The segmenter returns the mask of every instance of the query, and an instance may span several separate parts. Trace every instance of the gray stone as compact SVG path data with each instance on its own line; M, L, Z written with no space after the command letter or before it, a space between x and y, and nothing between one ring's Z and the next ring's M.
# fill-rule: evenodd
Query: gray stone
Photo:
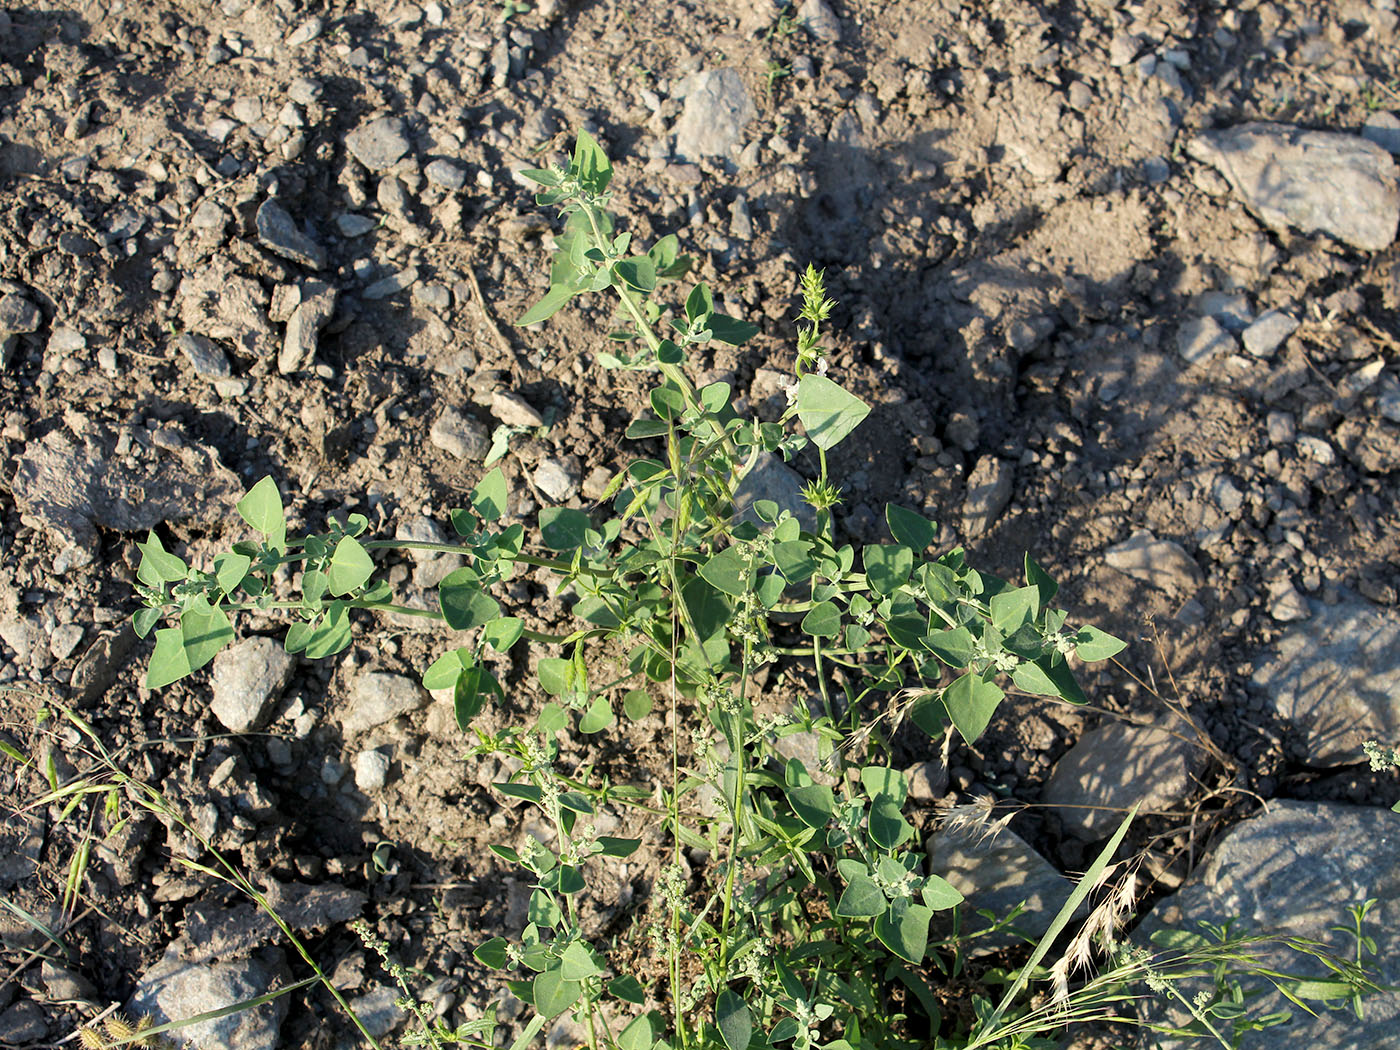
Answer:
M55 660L62 661L68 659L77 648L84 636L84 630L81 625L74 623L58 624L50 636L49 643L50 651Z
M70 685L76 704L83 705L91 703L106 693L115 683L120 672L125 667L127 657L138 641L129 622L116 630L105 633L89 646L74 668Z
M234 734L258 731L265 725L273 705L289 682L294 669L294 660L274 638L256 636L247 638L221 651L215 658L213 666L211 711L224 727Z
M1268 310L1244 331L1242 338L1246 350L1252 355L1259 358L1268 358L1299 326L1299 322L1291 316L1278 310Z
M465 186L467 178L465 170L458 165L448 160L440 158L428 163L424 169L424 174L431 185L450 190L459 190Z
M382 672L367 672L359 676L351 686L348 709L341 720L341 728L347 736L359 733L425 707L430 701L430 697L417 682L404 676Z
M287 211L276 200L268 199L259 208L256 214L256 228L260 242L266 247L279 255L313 269L324 269L327 261L325 249L300 229Z
M42 316L37 306L26 298L12 293L0 295L0 331L9 334L21 334L35 332L42 322Z
M58 327L51 330L47 344L48 352L67 356L87 348L87 339L82 333L74 329L66 327Z
M572 468L557 458L547 457L540 461L533 473L533 481L543 494L556 503L565 502L577 493L581 482L579 471Z
M1375 252L1389 246L1400 223L1400 191L1396 184L1396 165L1384 148L1359 136L1302 129L1294 126L1263 121L1199 135L1187 145L1192 156L1215 167L1229 180L1235 192L1267 226L1281 232L1293 227L1307 234L1327 233L1356 248Z
M695 160L708 156L727 156L740 141L745 124L757 117L757 111L740 74L734 69L724 68L691 75L679 84L675 93L685 98L684 108L675 128L676 140L675 153L680 159Z
M1193 591L1204 583L1204 576L1199 566L1181 546L1173 541L1159 540L1149 530L1139 530L1127 540L1105 551L1105 561L1111 567L1131 577L1168 592Z
M1168 809L1186 797L1191 789L1192 746L1182 736L1190 731L1178 724L1142 727L1116 723L1086 732L1074 746L1056 762L1042 793L1040 801L1053 807L1065 828L1088 841L1111 834L1134 804L1141 804L1145 812Z
M517 394L498 390L491 394L490 403L492 414L505 425L535 428L546 425L542 415Z
M352 213L345 213L336 217L336 225L341 235L347 238L355 238L363 235L375 229L379 224L376 220L366 216Z
M49 1028L42 1008L28 999L21 999L0 1014L0 1042L13 1046L24 1046L41 1042L49 1035Z
M395 989L387 985L383 985L351 1000L351 1007L365 1028L373 1037L378 1038L385 1036L406 1019L405 1013L396 1005L398 994Z
M345 137L346 148L366 168L373 172L381 172L390 168L409 152L410 146L404 121L397 117L383 117L360 126Z
M1310 602L1311 616L1306 622L1288 629L1261 658L1251 682L1265 692L1278 717L1296 728L1302 737L1309 762L1322 765L1352 763L1363 759L1363 740L1400 741L1400 617L1394 610L1378 608L1359 598L1350 598L1334 606Z
M189 962L208 963L249 954L280 941L282 933L267 911L250 901L228 907L200 900L185 910L185 936L180 957ZM323 930L334 924L345 922L359 915L368 899L365 893L333 883L317 885L282 883L270 878L263 878L263 892L276 914L293 930L310 933Z
M1400 121L1395 114L1387 111L1378 111L1369 115L1361 130L1362 137L1374 143L1393 155L1400 154Z
M917 763L907 768L904 773L908 786L908 793L911 800L923 802L932 802L942 798L947 792L949 777L947 768L942 761L930 760Z
M372 283L364 289L363 295L365 299L376 300L391 297L409 288L418 280L419 272L417 268L411 266Z
M432 444L460 460L483 461L491 449L491 439L487 428L472 417L466 416L451 407L446 407L430 428L429 437Z
M967 481L963 510L963 530L970 537L980 537L990 530L1010 502L1013 489L1013 469L1010 463L988 454L979 459Z
M814 532L816 525L816 511L802 500L802 489L806 482L804 478L789 466L776 453L761 454L753 468L741 481L734 492L735 513L739 521L748 521L759 527L765 527L752 506L760 500L772 500L782 510L788 510L799 522L802 528Z
M1377 411L1386 419L1392 422L1400 423L1400 383L1388 376L1381 383L1376 402Z
M221 234L227 225L228 219L228 212L213 199L204 199L195 209L190 218L190 228Z
M1269 586L1269 603L1268 610L1271 617L1279 622L1293 622L1308 619L1311 615L1311 609L1306 598L1299 592L1291 579L1284 577Z
M158 1023L186 1019L202 1013L218 1010L260 996L291 978L281 949L268 948L246 958L213 962L191 962L182 957L182 949L190 946L183 938L167 946L164 956L140 977L128 1011L135 1016L149 1015ZM214 1046L237 1047L241 1050L278 1050L280 1026L289 1005L285 996L251 1009L238 1011L177 1030L187 1046Z
M14 810L0 802L0 890L7 891L35 873L42 852L46 825L43 815L34 811Z
M277 366L280 373L287 374L310 368L313 362L320 332L330 320L334 313L337 293L331 285L318 281L309 281L302 285L300 291L301 299L288 320L282 346L279 352Z
M1231 353L1237 348L1234 336L1211 315L1187 320L1178 329L1176 341L1178 352L1184 360L1193 365L1206 361L1222 353Z
M1233 293L1214 290L1201 294L1195 302L1196 310L1199 314L1213 317L1228 330L1236 334L1243 332L1255 319L1247 296L1242 293Z
M840 23L833 11L824 0L803 0L798 10L798 20L817 41L830 44L838 42L841 36Z
M1075 887L1019 836L1008 829L980 842L975 834L963 831L939 831L925 841L929 872L943 877L966 897L961 909L964 934L987 930L992 923L976 912L988 910L1002 917L1023 903L1026 907L1014 923L1014 928L1033 939L1042 936ZM968 952L974 956L985 955L1022 942L1005 932L968 941ZM934 931L950 932L952 913L940 912L935 914Z
M385 786L390 766L390 757L379 750L365 750L356 755L354 762L354 777L356 786L360 791L368 793L380 790Z
M288 96L292 101L302 105L311 105L319 101L323 93L323 86L316 80L305 77L299 77L292 81L288 88Z
M227 356L219 346L206 336L186 333L175 338L176 346L190 363L197 375L212 379L228 377L231 373L231 367Z
M1240 823L1213 847L1206 861L1190 875L1177 893L1159 902L1135 933L1134 940L1146 946L1149 936L1163 928L1197 931L1197 922L1233 923L1238 934L1267 934L1273 939L1253 949L1264 964L1286 973L1319 978L1332 976L1321 963L1286 949L1276 940L1284 936L1326 942L1342 957L1354 957L1354 943L1331 928L1351 924L1346 909L1373 897L1378 902L1368 917L1364 933L1377 939L1377 954L1367 961L1379 967L1379 983L1392 986L1400 982L1400 818L1385 809L1274 800L1267 812ZM1324 1048L1328 1050L1390 1050L1400 1018L1400 993L1391 990L1364 999L1364 1021L1347 1009L1323 1011L1313 1018L1290 1004L1266 981L1258 978L1245 987L1263 994L1248 1003L1251 1017L1284 1008L1292 1012L1290 1024L1244 1034L1240 1050L1272 1050L1277 1047ZM1154 1050L1184 1050L1190 1044L1156 1037ZM1188 1000L1209 982L1179 983L1178 991ZM1189 1022L1189 1017L1169 1012L1172 1023ZM1176 1002L1163 997L1155 1000L1158 1010Z
M1333 466L1337 460L1337 454L1332 445L1323 438L1313 435L1299 435L1295 440L1295 445L1300 455L1324 466Z
M415 286L412 295L413 300L441 314L445 314L451 308L451 292L445 285L436 283L427 283Z

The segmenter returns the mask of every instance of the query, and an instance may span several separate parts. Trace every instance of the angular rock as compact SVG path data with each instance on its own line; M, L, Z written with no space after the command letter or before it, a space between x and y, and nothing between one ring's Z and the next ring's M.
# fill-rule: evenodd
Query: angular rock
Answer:
M676 94L685 98L684 108L675 128L676 140L675 153L680 159L695 160L708 156L726 156L740 142L744 126L757 117L757 111L739 72L726 68L690 75L677 86Z
M247 638L220 652L215 658L213 666L211 711L231 733L253 732L263 727L273 705L289 682L295 665L293 657L273 638L258 636Z
M1172 541L1158 540L1149 530L1139 530L1127 540L1105 551L1105 561L1111 567L1131 577L1168 592L1193 591L1203 585L1204 577L1199 566L1180 545Z
M186 333L177 337L175 341L177 348L190 363L196 373L206 378L224 378L231 375L231 367L227 356L219 346L206 336Z
M1013 470L1010 464L994 456L987 455L979 459L967 481L963 510L963 530L970 537L980 537L990 530L1010 502L1013 488Z
M43 814L33 811L15 810L0 802L0 890L8 891L19 882L35 874L43 847L46 824Z
M1085 733L1071 749L1056 762L1040 800L1054 808L1065 828L1088 841L1111 834L1131 806L1140 802L1144 811L1168 809L1191 792L1192 747L1183 737L1184 726L1137 726L1115 723Z
M277 366L280 373L286 374L304 370L312 366L320 332L334 315L337 291L325 282L309 281L300 286L301 300L288 320L283 342L278 358Z
M411 266L397 272L372 283L364 289L363 298L371 300L383 299L397 294L409 288L418 280L419 274L418 268Z
M375 220L369 217L357 214L348 213L339 215L335 220L337 228L342 236L349 238L359 237L378 227L379 223Z
M1287 630L1262 657L1250 681L1265 693L1278 716L1301 734L1308 761L1313 764L1346 764L1363 760L1362 742L1370 738L1386 742L1400 741L1400 617L1394 610L1374 606L1360 598L1350 597L1335 606L1309 602L1311 617Z
M17 294L9 293L0 296L0 332L7 335L32 333L38 329L42 322L42 316L37 306L27 299Z
M457 190L466 185L466 172L458 165L448 160L440 158L428 163L424 169L424 174L431 185L450 190Z
M1267 226L1281 232L1293 227L1307 234L1326 233L1367 252L1383 250L1393 241L1400 218L1400 189L1396 186L1397 168L1384 148L1359 136L1311 130L1270 122L1254 122L1227 129L1200 134L1187 145L1191 156L1218 169L1229 181L1236 194Z
M1007 829L982 842L969 832L939 831L925 841L929 872L943 877L967 898L962 908L963 932L986 930L991 924L976 912L986 909L1003 916L1023 902L1026 906L1014 925L1018 930L1035 939L1043 935L1075 886L1015 833ZM968 949L973 956L989 954L1021 941L1004 932L969 941ZM934 929L948 931L951 927L951 912L940 912L935 914Z
M385 785L391 762L389 756L378 750L365 750L356 755L354 762L354 777L356 786L360 791L368 793L382 789Z
M178 288L181 322L186 331L204 335L212 339L230 341L249 355L260 356L273 333L266 312L268 294L257 281L237 273L231 260L221 256L183 279Z
M268 199L258 209L255 222L259 240L264 246L283 257L313 269L324 269L327 261L325 249L300 229L287 211L276 200Z
M185 961L200 963L247 955L261 947L279 942L282 932L267 912L251 901L228 907L202 901L187 908L185 914L185 936L180 955ZM284 883L268 879L263 890L269 904L291 929L301 932L317 932L357 917L368 899L366 893L331 883L315 886L298 883Z
M86 651L75 666L70 684L75 703L80 706L90 704L108 691L115 682L137 640L134 630L129 623L99 637Z
M218 1010L259 996L291 979L284 955L279 948L264 949L249 958L207 963L190 963L183 958L180 951L189 945L183 938L167 946L164 956L140 977L128 1011L135 1016L149 1015L158 1023L189 1018L202 1013ZM188 1045L237 1047L241 1050L278 1050L280 1026L289 1005L285 995L251 1010L241 1010L178 1030Z
M446 407L430 428L429 439L437 447L462 460L483 461L490 451L491 439L487 428L472 417L466 416L451 407Z
M1342 957L1354 956L1354 944L1331 928L1351 921L1346 908L1372 898L1379 901L1363 931L1376 940L1377 954L1368 961L1379 967L1379 983L1392 986L1400 982L1400 927L1396 920L1396 901L1400 899L1400 835L1396 835L1396 815L1385 809L1310 802L1272 801L1267 811L1237 825L1211 849L1208 859L1191 874L1178 892L1160 901L1136 931L1132 939L1145 947L1153 933L1164 928L1197 931L1197 922L1233 923L1237 932L1316 940L1328 944ZM1389 991L1365 998L1364 1021L1347 1009L1320 1011L1313 1018L1291 1004L1267 982L1258 978L1245 986L1263 995L1248 1002L1251 1017L1285 1008L1293 1014L1289 1024L1244 1034L1240 1050L1273 1050L1277 1047L1305 1047L1332 1050L1387 1050L1395 1045L1395 1031L1400 1018L1400 993ZM1255 948L1263 964L1291 974L1322 978L1332 976L1320 963L1270 942ZM1154 1050L1184 1050L1190 1044L1153 1037ZM1187 1001L1209 981L1178 984L1177 988ZM1167 1014L1173 1024L1191 1021L1183 1012ZM1153 1001L1159 1009L1175 1001L1161 997Z
M364 731L425 707L430 701L429 695L412 679L399 675L382 672L367 672L358 677L351 688L349 708L341 720L341 729L348 736Z
M554 457L548 457L541 460L533 474L534 482L541 492L556 503L565 502L577 493L581 480L579 472Z
M409 152L410 146L404 121L397 117L382 117L360 126L346 136L345 143L348 150L363 166L373 172L382 172L391 167Z
M830 7L822 0L803 0L798 10L798 20L817 41L830 44L838 42L841 34L839 21Z
M1268 358L1299 326L1299 322L1291 316L1278 310L1268 310L1244 331L1242 338L1245 349L1253 356L1260 358Z
M545 421L542 415L517 394L504 391L494 391L491 395L491 410L493 415L506 425L533 428L544 426Z
M1371 114L1366 120L1361 130L1362 137L1374 143L1393 155L1400 154L1400 121L1394 113L1382 110Z
M1222 353L1234 352L1236 346L1235 339L1215 317L1207 316L1188 320L1179 327L1176 339L1178 354L1190 364L1196 364L1210 359Z
M21 999L0 1013L0 1041L9 1046L24 1046L41 1043L49 1034L49 1027L42 1008L29 999Z

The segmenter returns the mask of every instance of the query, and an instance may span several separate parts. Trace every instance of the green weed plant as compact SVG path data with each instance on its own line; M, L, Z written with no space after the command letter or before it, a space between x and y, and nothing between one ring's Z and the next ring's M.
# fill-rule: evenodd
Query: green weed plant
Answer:
M830 376L821 332L834 307L815 268L799 276L802 300L787 410L773 423L742 415L726 382L695 383L688 366L707 343L743 346L758 328L717 309L709 286L692 283L673 309L662 298L691 268L674 234L644 249L609 214L612 164L593 136L581 131L568 165L525 172L561 217L546 293L517 323L542 323L577 297L612 292L618 313L602 367L640 371L657 380L626 434L641 450L612 480L595 510L544 506L533 528L510 519L511 487L502 468L490 469L449 516L456 544L369 539L362 514L294 539L274 480L264 477L236 505L255 535L197 569L166 549L154 531L140 544L138 634L155 636L146 683L162 688L207 665L233 638L238 613L283 611L286 651L322 660L348 647L358 610L432 617L453 630L456 642L421 672L426 689L449 690L471 754L504 756L516 771L494 789L536 810L550 832L490 851L526 875L532 888L525 928L480 944L475 953L529 1009L513 1046L529 1046L555 1018L572 1013L592 1050L703 1050L1032 1047L1067 1022L1110 1017L1150 974L1235 972L1202 941L1180 966L1152 955L1122 959L1074 989L1042 961L1101 879L1129 826L1125 819L1024 966L984 985L969 1010L946 1014L942 985L965 979L964 938L931 934L934 913L959 911L964 897L931 867L905 809L910 788L878 730L889 711L936 739L978 740L1012 690L1084 704L1071 661L1102 662L1122 650L1122 641L1055 608L1056 582L1028 556L1019 583L974 568L960 546L934 553L939 527L914 508L886 506L887 543L840 543L831 518L843 495L827 455L867 418L869 407ZM604 806L639 807L661 824L668 845L641 937L656 965L622 972L583 931L581 903L592 865L631 857L642 840L599 833L594 821ZM667 723L670 775L661 792L561 770L560 734L583 740L622 736L661 699ZM455 553L466 563L441 581L432 611L396 605L374 556L385 550ZM573 602L568 633L542 633L502 603L503 586L521 572L545 569ZM487 733L478 716L507 697L488 654L540 649L529 686L548 699L525 721ZM816 684L809 702L784 719L757 715L754 672L778 659L806 667ZM796 506L746 497L745 478L771 456L787 460L815 452L816 472ZM455 1031L439 1023L430 1042L492 1047L490 1025ZM781 753L781 737L812 733L821 759L811 766ZM1222 975L1220 992L1190 1007L1206 1026L1231 986ZM684 851L709 860L692 877ZM1223 939L1239 964L1245 942ZM620 653L621 673L599 671ZM1351 983L1323 998L1352 996ZM1057 983L1064 994L1030 993Z

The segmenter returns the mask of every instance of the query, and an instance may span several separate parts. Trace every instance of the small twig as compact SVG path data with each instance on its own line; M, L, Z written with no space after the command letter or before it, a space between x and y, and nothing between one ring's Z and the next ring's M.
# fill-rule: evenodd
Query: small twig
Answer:
M487 305L479 282L473 266L469 265L465 267L467 278L471 286L478 311L481 317L504 353L513 358L517 357L514 346L498 325Z

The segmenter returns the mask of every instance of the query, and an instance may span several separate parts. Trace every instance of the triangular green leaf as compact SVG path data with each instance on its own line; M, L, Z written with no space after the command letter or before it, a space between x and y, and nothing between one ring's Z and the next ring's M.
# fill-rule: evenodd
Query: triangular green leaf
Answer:
M828 450L845 438L869 413L869 407L835 383L823 376L809 373L802 377L798 385L797 400L798 416L813 443L823 450Z

